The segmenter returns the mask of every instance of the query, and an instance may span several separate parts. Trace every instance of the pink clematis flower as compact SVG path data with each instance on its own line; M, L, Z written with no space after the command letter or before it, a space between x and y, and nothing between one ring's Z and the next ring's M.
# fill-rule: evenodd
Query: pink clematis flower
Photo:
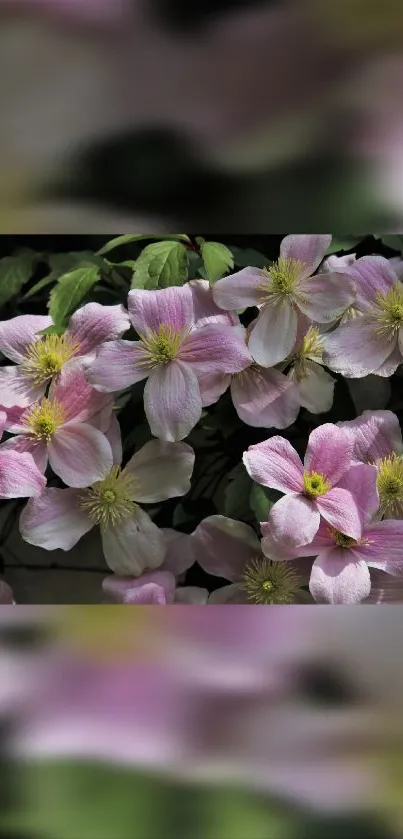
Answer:
M269 522L274 538L287 545L298 546L309 544L317 533L322 517L333 527L352 539L360 539L364 518L369 510L372 516L380 506L376 485L376 469L368 465L351 466L353 445L350 435L345 431L332 424L324 424L312 432L309 438L304 464L295 450L286 439L276 436L250 447L243 455L243 461L250 476L258 483L286 493L284 497L274 504L270 511Z
M94 302L84 306L73 314L66 332L62 335L40 335L41 331L52 326L52 319L46 316L22 315L0 323L0 351L17 365L0 367L0 382L1 404L7 407L26 407L44 396L48 385L73 358L91 357L104 342L120 337L130 326L128 315L123 306L104 306Z
M37 467L33 458L29 453L22 453L4 450L4 447L0 447L0 498L7 499L31 497L40 495L46 484L46 479ZM0 440L7 422L7 416L4 412L0 411Z
M315 322L330 323L342 315L355 300L355 285L350 276L336 272L311 276L323 259L331 240L331 235L291 235L285 237L281 243L279 260L267 269L247 268L220 280L214 286L213 295L217 304L224 309L235 310L250 306L260 306L260 313L250 335L249 348L255 360L262 366L269 367L282 362L292 351L297 338L298 316L301 312Z
M361 378L373 373L386 377L392 375L403 360L403 286L389 261L381 256L364 256L348 269L350 275L356 283L357 293L356 307L362 315L343 324L333 332L326 336L324 357L327 365L337 372L352 378Z
M333 402L336 380L324 369L323 352L324 348L323 335L320 329L304 318L300 318L298 326L297 339L290 358L281 367L287 369L287 377L295 386L298 392L299 404L314 414L324 413L331 409Z
M153 435L168 441L180 440L187 436L201 417L202 401L198 379L199 375L212 372L233 373L243 370L252 360L243 339L236 327L216 322L198 324L194 293L188 283L182 287L172 287L156 291L134 290L129 293L129 313L132 324L141 339L135 342L121 340L109 342L102 347L95 362L86 365L88 381L99 390L113 392L147 378L144 394L145 411Z
M155 569L162 565L167 551L166 537L138 503L154 503L185 494L189 490L194 461L194 451L185 443L172 444L153 440L144 445L131 459L123 469L118 465L113 466L105 478L82 490L47 488L34 504L28 503L20 517L20 532L25 541L48 550L60 549L68 551L78 542L81 537L95 526L100 525L104 554L107 562L112 571L120 576L139 576L146 569Z
M85 487L94 482L104 479L114 464L111 447L103 432L109 428L113 405L111 398L94 391L88 384L78 361L66 367L52 386L48 395L27 408L16 407L7 412L6 430L17 436L6 441L1 448L2 453L28 452L32 455L39 470L44 473L49 463L54 472L70 487ZM101 429L93 426L99 424Z

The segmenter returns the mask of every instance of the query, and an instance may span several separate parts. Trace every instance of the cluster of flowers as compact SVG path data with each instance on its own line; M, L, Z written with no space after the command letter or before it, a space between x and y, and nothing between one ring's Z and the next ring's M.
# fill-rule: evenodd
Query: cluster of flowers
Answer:
M399 598L400 586L387 581L403 574L403 446L398 419L388 411L364 415L353 422L322 425L310 434L304 465L288 441L278 435L249 448L242 459L252 480L286 494L270 510L268 521L261 524L262 542L248 525L215 515L203 521L191 536L158 528L139 504L153 504L188 492L196 456L184 439L199 421L203 407L214 404L229 387L239 419L255 427L282 429L294 423L301 405L318 414L331 408L335 379L323 367L349 377L390 376L403 360L403 286L391 262L379 256L327 260L317 274L332 237L293 235L283 238L278 261L266 269L247 268L217 282L212 290L204 279L156 291L133 289L128 296L128 308L90 303L75 312L64 335L55 334L49 317L22 315L0 324L0 351L16 364L0 368L0 426L11 435L0 445L0 497L29 497L19 523L23 539L42 548L69 550L92 527L100 525L105 559L114 574L104 581L106 594L124 603L282 603L314 601L340 603ZM153 436L122 469L122 440L114 409L115 394L146 378L143 405ZM196 560L207 571L232 583L214 592L178 584ZM236 313L253 305L259 313L246 329ZM66 488L47 487L45 475L48 464ZM139 340L121 339L132 326Z

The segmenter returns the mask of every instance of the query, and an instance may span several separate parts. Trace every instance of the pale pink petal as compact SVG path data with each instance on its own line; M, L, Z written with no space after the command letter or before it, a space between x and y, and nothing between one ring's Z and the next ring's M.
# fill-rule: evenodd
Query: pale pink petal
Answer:
M317 533L320 522L320 515L314 502L304 496L294 493L285 496L274 504L270 511L268 521L275 539L287 546L300 546L309 545Z
M175 579L173 575L168 572L160 571L152 573L144 574L137 578L133 577L120 577L113 575L108 577L103 580L102 587L105 593L116 603L146 605L146 604L165 605L169 603L173 603L175 591Z
M250 306L257 306L262 302L265 296L264 290L267 286L268 280L268 276L262 269L251 267L247 267L235 273L216 282L213 289L213 297L215 302L221 309L232 310L240 310Z
M195 586L184 586L176 589L174 603L180 605L206 605L209 597L209 593L207 589Z
M325 335L323 339L324 355L324 361L329 368L350 378L360 378L373 373L385 362L394 350L397 343L397 337L390 339L386 336L377 333L377 323L367 316L360 316L343 324L330 334Z
M0 579L0 605L15 605L14 595L12 590L10 586L2 579Z
M362 518L364 515L358 508L353 495L349 490L335 487L324 495L315 499L317 508L323 518L335 529L352 538L359 539L362 533Z
M33 315L21 315L9 320L0 322L0 352L13 361L18 363L24 359L31 344L42 337L38 333L52 325L52 320L49 316Z
M116 415L113 414L108 428L105 435L111 447L113 456L114 465L120 466L123 456L123 451L121 430L119 422Z
M394 349L383 364L374 371L374 375L382 377L387 378L393 375L398 367L402 362L402 353L400 348L401 338L401 330L399 331L398 342Z
M192 366L193 370L198 374L207 373L236 373L244 369L251 364L252 358L245 342L244 336L236 327L212 324L194 330L185 339L182 345L178 356L181 361Z
M269 522L260 524L263 537L261 545L263 554L274 561L289 561L295 558L308 557L312 558L318 555L324 548L333 547L334 542L330 534L329 526L323 521L321 521L319 528L312 541L306 545L298 546L286 545L274 538L270 521Z
M7 419L7 416L5 412L1 411L0 412L0 441L2 437Z
M198 375L198 379L202 402L202 406L205 407L215 404L218 400L227 390L231 382L231 374L215 373L208 373L206 374Z
M153 435L167 441L174 441L181 440L188 435L200 418L202 407L200 390L196 374L186 365L180 362L171 362L152 371L144 391L144 407L151 431Z
M249 340L249 349L256 362L265 367L271 367L283 361L291 352L295 344L297 332L297 314L289 299L282 299L275 303L269 302L263 307L251 332Z
M205 572L237 583L242 577L246 565L261 554L260 543L256 535L250 526L223 516L215 515L207 518L199 524L192 535L194 546L194 553L196 560Z
M64 367L56 380L51 386L49 393L49 397L57 402L63 410L65 422L74 422L82 423L97 417L105 409L110 410L106 422L106 428L109 424L113 406L113 399L107 394L97 392L88 382L79 360L74 360Z
M303 280L292 295L293 300L303 313L315 322L322 323L330 323L340 317L355 301L355 285L353 280L347 275L335 272L317 275Z
M357 259L356 252L352 254L347 254L343 256L338 256L333 254L326 258L324 262L322 267L322 271L331 272L337 271L343 273L345 273L347 269L354 265Z
M177 578L184 574L196 561L194 553L194 541L192 536L169 528L162 528L163 532L167 551L163 565L160 570L169 571Z
M71 317L66 334L75 343L80 345L76 355L86 355L100 346L103 342L118 339L131 327L128 313L122 305L106 306L95 302L91 302L76 311Z
M59 549L68 551L77 544L84 534L90 531L94 525L87 513L80 508L80 493L74 489L46 488L38 499L31 499L21 513L19 526L22 538L28 543L47 550L54 550Z
M393 412L380 410L376 411L367 410L354 420L338 423L340 427L346 429L352 436L354 445L353 454L353 459L366 463L375 463L380 459L390 456L394 452L399 454L403 452L403 443L399 420Z
M140 341L129 341L121 339L116 341L107 342L100 349L95 360L84 366L85 371L88 382L99 391L114 392L125 389L135 383L142 380L148 376L151 369L149 362L149 357Z
M371 520L379 508L379 496L376 482L377 476L377 472L376 468L370 465L358 464L353 466L342 476L337 487L348 490L352 494L356 506L359 513L362 525Z
M251 426L269 428L273 427L281 429L288 427L295 421L299 412L300 402L297 387L285 375L274 369L252 366L233 378L231 384L231 393L233 402L238 415L242 421Z
M126 518L114 527L109 527L101 529L102 540L105 558L111 570L120 576L125 575L140 576L146 568L155 569L162 565L166 554L166 545L163 532L153 523L148 514L138 506L131 518Z
M360 557L368 563L371 567L379 569L394 575L403 575L403 520L394 520L390 519L379 522L375 522L366 526L363 536L363 542L356 550Z
M159 440L150 440L130 459L124 470L124 474L131 474L135 480L135 487L133 499L141 503L154 503L186 494L190 488L195 456L193 449L188 444L181 442L167 442Z
M351 436L346 431L331 423L325 423L312 431L309 437L304 463L305 470L318 473L325 476L334 486L350 466L353 447Z
M27 418L30 412L28 407L15 406L4 409L2 405L0 405L1 410L6 414L5 430L14 434L27 433Z
M378 255L370 255L359 258L349 270L349 274L355 281L357 293L357 305L360 310L364 311L373 309L378 293L382 294L386 294L391 287L397 282L397 277L395 272L387 259Z
M2 448L0 451L0 497L5 499L30 497L39 495L46 485L46 479L43 474L39 471L32 457L29 453L21 453L13 451L8 451Z
M134 329L140 334L145 334L150 331L157 331L161 325L166 325L179 332L190 327L194 321L193 304L193 296L188 284L181 287L175 286L164 289L154 290L135 289L129 292L128 299L129 316Z
M67 486L78 488L87 487L98 481L104 480L113 467L113 457L111 447L104 434L87 424L79 423L72 423L60 428L54 435L48 447L49 462L55 474L59 475Z
M211 323L221 323L225 325L237 325L239 322L237 315L230 312L224 312L214 301L212 288L207 280L197 279L189 282L189 286L192 294L193 301L194 319L198 327Z
M48 454L46 442L38 441L25 434L21 434L8 439L3 443L1 444L0 451L13 451L21 453L28 453L32 456L37 467L41 473L45 473L48 463Z
M147 605L164 606L173 603L174 597L174 593L173 591L171 597L168 596L166 589L153 582L145 582L137 588L133 587L127 592L123 601L125 605L135 605L142 606Z
M322 261L328 249L332 239L331 234L292 234L283 238L280 247L280 256L293 259L303 263L302 277L307 277L314 273Z
M223 604L244 605L251 604L248 600L244 588L238 583L234 583L234 584L223 586L211 593L208 599L208 605L219 605Z
M296 383L299 395L300 404L313 414L318 414L328 412L333 405L334 389L337 381L318 364L312 361L305 361L305 369L306 373L305 377Z
M243 462L251 478L259 484L284 492L303 492L303 467L300 457L290 443L284 437L274 436L265 441L249 447L243 456Z
M26 407L32 404L41 398L45 393L46 389L45 385L39 386L34 386L21 369L17 366L0 367L0 405L9 408L15 406Z
M359 603L370 595L371 583L368 567L363 560L353 560L350 552L339 548L333 548L322 552L315 561L312 569L309 588L312 595L317 602L324 602L334 604L350 604Z

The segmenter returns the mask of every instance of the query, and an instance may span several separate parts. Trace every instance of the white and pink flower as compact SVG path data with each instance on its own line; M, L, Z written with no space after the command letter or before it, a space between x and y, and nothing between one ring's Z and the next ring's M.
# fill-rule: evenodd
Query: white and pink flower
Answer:
M2 446L0 448L0 498L4 499L23 498L38 496L46 486L46 479L43 474L39 471L31 454L8 451ZM5 412L0 411L0 440L7 423L7 416Z

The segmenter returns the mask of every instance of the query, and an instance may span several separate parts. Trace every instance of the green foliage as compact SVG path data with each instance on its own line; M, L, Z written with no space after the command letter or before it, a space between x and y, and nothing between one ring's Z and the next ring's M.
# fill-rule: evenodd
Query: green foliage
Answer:
M225 492L225 506L224 511L225 515L232 518L241 520L249 517L250 508L249 503L252 482L243 464L239 464L227 475L228 483Z
M348 235L340 238L336 236L332 236L332 241L327 251L327 255L331 255L340 251L349 251L353 249L365 236L356 236Z
M234 258L232 252L223 244L216 242L208 242L202 241L201 246L201 253L207 278L212 285L234 267Z
M188 274L188 248L181 242L167 240L146 246L141 253L136 262L132 282L132 288L141 288L150 289L165 288L172 286L182 285L187 280Z
M250 492L249 499L249 504L251 509L255 515L258 522L262 522L267 520L269 512L271 508L277 499L270 497L271 493L261 486L253 482Z
M97 252L100 257L108 253L115 248L141 241L148 240L162 239L167 240L189 242L189 237L185 234L177 234L156 236L151 234L124 234L114 238L107 243Z
M24 285L28 282L32 275L36 263L38 259L38 254L29 249L22 249L11 256L7 256L0 260L0 307L10 300L10 299L19 294Z
M231 246L231 250L234 257L235 264L240 268L251 266L261 268L267 267L271 261L268 257L253 248L242 248L235 246Z
M61 327L66 326L71 315L80 305L99 279L99 268L95 265L87 265L87 266L75 269L59 278L57 285L52 289L49 302L49 312L56 326Z
M403 235L382 234L379 237L381 241L385 246L397 251L401 253L403 250Z

